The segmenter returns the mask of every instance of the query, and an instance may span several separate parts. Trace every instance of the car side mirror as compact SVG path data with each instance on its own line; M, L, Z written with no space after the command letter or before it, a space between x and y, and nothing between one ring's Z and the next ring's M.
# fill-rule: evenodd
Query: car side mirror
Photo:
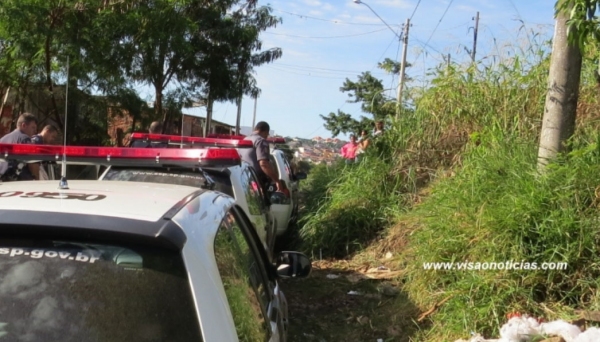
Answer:
M295 178L299 180L305 179L307 178L307 174L303 172L299 172L295 173Z
M276 270L279 277L284 278L302 278L306 277L310 274L312 267L311 260L305 255L299 252L289 251L285 251L280 253L277 257Z

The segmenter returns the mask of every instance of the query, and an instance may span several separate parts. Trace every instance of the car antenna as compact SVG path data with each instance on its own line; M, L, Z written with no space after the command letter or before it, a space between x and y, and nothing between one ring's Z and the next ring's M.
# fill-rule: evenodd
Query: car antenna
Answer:
M66 149L67 139L66 141L67 133L67 126L68 98L69 76L69 56L67 56L67 73L65 93L65 113L64 117L63 144L62 159L61 172L61 176L59 184L59 189L65 190L69 189L67 180L66 175Z

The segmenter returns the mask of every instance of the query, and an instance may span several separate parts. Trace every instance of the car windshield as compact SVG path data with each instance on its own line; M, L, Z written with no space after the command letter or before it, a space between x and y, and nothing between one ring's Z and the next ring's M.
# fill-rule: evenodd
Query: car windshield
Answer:
M189 282L180 253L166 250L144 247L105 245L59 241L10 240L0 239L0 332L0 341L202 341L201 334Z
M174 168L157 170L158 169L149 169L111 168L102 179L110 181L126 181L143 182L167 184L181 185L204 188L206 183L205 173L194 171L187 169L183 170ZM225 172L218 170L206 169L206 173L214 184L214 190L222 192L233 197L234 195L230 178Z
M133 169L111 168L101 180L118 181L126 181L141 182L156 183L180 185L195 187L203 187L206 185L207 181L203 173L191 171L173 170L166 171L164 170L148 169Z

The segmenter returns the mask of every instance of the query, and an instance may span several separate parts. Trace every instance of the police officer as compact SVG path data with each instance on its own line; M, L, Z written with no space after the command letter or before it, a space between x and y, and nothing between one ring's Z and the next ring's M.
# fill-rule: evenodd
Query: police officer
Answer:
M37 133L37 119L33 114L27 113L22 113L17 120L17 126L15 130L7 134L0 139L0 143L11 144L31 144L32 142L31 137ZM2 180L39 180L39 163L33 163L25 164L13 162L0 162L0 173L2 176Z
M275 183L278 192L282 192L289 196L289 192L282 181L278 177L278 173L273 167L270 161L270 148L267 139L270 131L270 127L268 123L262 121L257 123L252 134L243 139L253 141L254 148L248 149L240 149L239 152L241 159L251 165L255 170L265 189L269 186L270 182Z

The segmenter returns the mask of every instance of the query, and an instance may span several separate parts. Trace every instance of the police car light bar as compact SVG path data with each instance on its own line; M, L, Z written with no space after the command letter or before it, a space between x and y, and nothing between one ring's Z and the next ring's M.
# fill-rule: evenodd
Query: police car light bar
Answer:
M243 135L239 135L221 134L216 134L212 133L214 134L208 134L207 137L210 138L230 139L242 140L247 136Z
M0 159L6 160L35 161L53 161L58 163L62 162L63 151L68 162L123 166L171 166L192 167L241 165L241 160L237 150L231 148L225 149L180 149L146 148L99 147L19 144L0 144Z
M209 134L208 137L213 138L231 139L234 140L242 140L247 136L241 135L237 135L217 134ZM276 144L284 144L286 143L285 138L281 137L271 137L266 139L269 143Z
M229 139L221 138L207 138L183 136L158 134L138 133L132 133L130 140L131 142L136 141L160 142L177 145L186 145L208 147L237 148L249 148L253 147L252 142L241 139L227 138Z
M272 138L268 138L267 140L269 143L280 144L285 144L286 142L284 138L282 137L270 137Z

